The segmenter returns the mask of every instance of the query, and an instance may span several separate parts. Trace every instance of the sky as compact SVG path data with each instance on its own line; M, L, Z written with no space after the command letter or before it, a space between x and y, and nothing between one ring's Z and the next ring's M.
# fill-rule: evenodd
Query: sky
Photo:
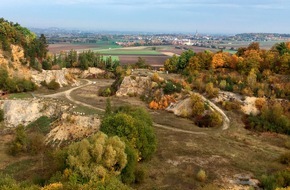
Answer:
M0 0L0 17L13 22L17 22L23 26L31 28L41 28L56 27L68 29L75 29L101 31L127 31L150 32L179 33L198 33L231 34L249 32L290 33L290 0L150 0L52 0Z

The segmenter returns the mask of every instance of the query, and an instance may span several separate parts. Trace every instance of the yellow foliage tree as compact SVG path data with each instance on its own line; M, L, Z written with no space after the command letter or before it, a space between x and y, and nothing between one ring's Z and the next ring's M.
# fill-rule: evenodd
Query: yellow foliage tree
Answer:
M216 53L213 57L211 67L214 69L219 67L223 67L225 65L225 61L223 53L222 52L220 53Z

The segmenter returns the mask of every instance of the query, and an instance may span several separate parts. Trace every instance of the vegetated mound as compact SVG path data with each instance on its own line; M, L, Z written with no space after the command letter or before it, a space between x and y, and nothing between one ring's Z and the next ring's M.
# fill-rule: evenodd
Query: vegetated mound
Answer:
M82 139L90 136L99 130L100 123L101 123L99 118L98 117L93 115L89 116L84 116L66 113L63 113L60 120L56 123L53 125L55 126L48 134L46 138L46 143L55 145L59 146L63 143L70 141L74 141Z
M1 69L7 71L8 76L0 81L0 89L10 92L19 92L23 91L17 85L18 81L25 79L30 81L31 75L31 68L40 70L42 61L46 57L47 49L46 38L42 34L38 39L35 34L28 30L28 29L21 26L17 23L9 22L1 18L0 21L0 65ZM33 89L25 89L24 87L24 91L35 90ZM9 81L7 83L7 77Z
M3 109L4 115L4 120L5 126L10 127L16 127L21 124L23 125L27 125L32 122L36 120L41 116L56 117L64 111L70 110L71 106L61 101L52 99L28 99L26 100L4 100L0 101L0 108Z

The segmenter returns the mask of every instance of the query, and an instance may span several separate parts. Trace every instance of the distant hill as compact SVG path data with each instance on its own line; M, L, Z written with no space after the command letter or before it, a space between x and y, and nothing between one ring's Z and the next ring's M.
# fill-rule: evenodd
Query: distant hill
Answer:
M237 37L246 38L261 38L272 37L281 38L279 37L284 38L290 38L290 34L286 34L272 33L240 33L242 34L238 34L234 35Z

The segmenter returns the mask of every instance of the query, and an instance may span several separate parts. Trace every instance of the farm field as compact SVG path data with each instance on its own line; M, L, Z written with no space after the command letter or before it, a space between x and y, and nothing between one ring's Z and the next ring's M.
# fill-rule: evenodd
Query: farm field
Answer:
M53 44L49 44L48 48L49 52L54 53L59 53L62 51L68 51L72 49L77 51L92 50L107 49L118 48L122 47L116 44L112 41L100 41L96 43L87 44L89 43L65 43Z
M130 55L120 55L119 58L121 64L124 65L129 64L133 64L137 62L139 57L143 58L147 64L151 65L152 66L163 66L164 62L169 58L171 57L169 56L164 55L156 56L146 56Z
M107 55L161 55L161 53L154 50L150 50L136 49L128 49L122 48L118 48L116 49L105 49L97 50L91 49L93 50L100 53L100 54Z
M103 56L103 59L107 59L107 58L111 57L112 61L120 61L119 56Z
M226 42L222 44L217 44L217 46L224 47L232 47L237 48L242 47L246 47L251 43L253 42L251 41L239 41L233 42L229 41L227 42ZM282 41L258 41L260 45L261 50L262 49L266 49L267 50L271 49L271 47L277 43L279 43Z

